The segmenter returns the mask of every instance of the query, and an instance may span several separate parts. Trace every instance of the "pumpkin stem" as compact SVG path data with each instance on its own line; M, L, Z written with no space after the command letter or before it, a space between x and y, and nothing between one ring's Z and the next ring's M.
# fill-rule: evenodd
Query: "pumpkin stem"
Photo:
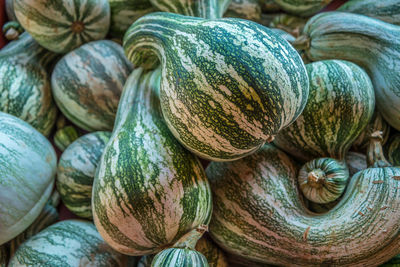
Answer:
M208 226L206 225L201 225L196 228L190 231L181 237L173 246L175 248L186 248L194 250L196 245L198 241L207 230L208 232Z
M325 172L320 169L316 169L309 172L307 179L307 183L312 187L317 188L321 187L325 180L326 176L325 177Z
M310 48L310 38L306 35L302 35L298 37L292 44L295 49L299 51L302 50L306 50Z
M381 131L374 131L370 136L369 146L367 152L367 162L369 167L388 167L392 166L386 159L383 153L382 143L383 139L383 132Z

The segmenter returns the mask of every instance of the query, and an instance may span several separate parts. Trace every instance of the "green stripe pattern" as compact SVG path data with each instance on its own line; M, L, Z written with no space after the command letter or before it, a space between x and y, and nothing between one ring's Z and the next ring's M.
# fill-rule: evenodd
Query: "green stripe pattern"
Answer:
M328 157L343 160L352 143L364 129L372 117L375 106L374 92L371 81L365 71L353 63L345 61L335 60L328 60L307 64L306 66L310 80L310 95L306 106L303 112L294 123L280 132L275 140L276 145L292 155L297 159L303 161L308 161L320 157Z
M63 151L73 142L80 137L77 130L74 126L70 125L56 131L53 138L55 146L60 150Z
M326 59L340 59L352 61L365 69L371 78L375 91L377 106L383 117L390 125L398 130L400 130L400 92L400 72L396 70L400 69L400 26L389 24L376 19L361 15L342 12L333 11L319 14L308 21L304 29L304 37L308 38L305 50L308 57L314 61Z
M179 267L209 267L205 256L198 252L194 250L189 249L173 248L168 249L164 250L157 254L154 258L152 262L151 267L172 267L170 266Z
M368 0L349 0L337 9L337 11L354 13L359 14L365 15L371 17L393 24L400 25L400 0L386 0L382 1Z
M69 120L81 128L88 131L105 130L112 130L120 96L126 79L132 70L132 66L125 56L122 47L113 41L103 40L88 43L71 52L62 58L56 65L51 78L52 89L55 101L62 112Z
M214 212L210 226L210 235L224 250L251 259L267 263L283 266L376 266L395 256L400 250L400 224L398 219L400 215L400 169L392 167L366 169L353 176L341 201L330 211L320 215L312 213L304 207L298 190L294 164L284 153L269 145L265 145L262 150L250 156L234 162L211 162L206 171L213 191Z
M94 221L98 230L108 244L121 253L132 255L142 255L156 253L175 242L184 234L202 224L208 224L211 216L212 206L210 187L204 171L198 159L183 148L170 132L163 119L159 109L159 99L157 94L160 84L160 70L141 75L141 69L137 69L131 75L126 82L119 106L114 130L109 142L104 149L95 177L92 200Z
M111 133L109 132L92 132L81 137L71 144L62 154L58 164L56 185L62 200L66 207L75 214L83 218L92 219L92 207L91 203L92 191L95 173L105 146L109 140Z
M41 134L31 126L25 122L11 115L0 112L0 191L0 245L10 240L25 230L38 217L50 195L52 191L56 172L56 154L50 142Z
M274 0L274 2L280 6L283 10L289 13L300 16L307 17L312 15L316 13L322 9L332 1L333 0Z
M66 53L76 48L85 43L96 40L104 39L109 30L110 20L110 7L107 0L78 0L64 1L42 0L14 0L14 8L16 16L23 28L33 36L38 43L49 50L59 53Z
M288 43L268 29L254 22L231 18L210 20L167 13L152 13L141 18L130 27L124 38L124 47L126 55L136 66L151 67L156 54L160 60L162 68L160 96L163 115L169 128L176 138L188 149L203 158L222 161L233 160L251 154L267 141L271 141L279 130L293 122L300 114L306 103L308 95L308 79L303 62L297 52Z
M86 266L111 267L123 267L127 266L128 257L120 254L112 250L110 246L106 244L99 234L92 222L76 220L68 220L54 224L32 237L20 246L10 261L9 267L35 266L74 267Z

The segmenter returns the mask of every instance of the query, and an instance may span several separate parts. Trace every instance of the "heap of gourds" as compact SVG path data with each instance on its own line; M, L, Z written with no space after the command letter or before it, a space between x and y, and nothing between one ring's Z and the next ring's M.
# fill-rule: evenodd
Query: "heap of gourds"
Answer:
M400 252L400 167L400 108L400 0L350 0L336 11L320 12L331 0L68 0L7 0L6 5L10 21L2 29L11 42L0 51L0 266L215 266L379 266L397 266ZM59 221L58 208L60 201L80 219Z

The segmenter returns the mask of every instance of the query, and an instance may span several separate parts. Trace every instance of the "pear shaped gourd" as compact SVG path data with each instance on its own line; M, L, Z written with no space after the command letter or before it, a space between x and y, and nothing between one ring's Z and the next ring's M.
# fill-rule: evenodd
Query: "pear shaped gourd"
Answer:
M4 244L25 230L39 215L51 194L53 188L56 171L56 154L50 142L40 133L27 123L11 115L0 112L0 191L0 245Z
M117 115L116 122L112 135L103 152L94 180L92 200L93 217L97 228L108 244L118 251L126 254L135 256L156 253L171 245L186 233L200 225L209 223L212 208L210 187L203 168L198 159L182 147L169 131L163 119L159 109L159 99L157 94L160 84L160 70L142 74L142 69L137 69L130 76L125 84Z
M298 53L284 40L268 29L256 23L238 19L203 19L169 13L152 13L141 18L129 28L124 38L125 53L134 65L151 68L158 64L157 59L161 61L162 72L160 98L162 113L169 128L176 138L188 149L203 158L222 161L233 160L250 154L258 149L267 141L271 141L278 132L296 119L304 108L308 95L308 80L304 65Z

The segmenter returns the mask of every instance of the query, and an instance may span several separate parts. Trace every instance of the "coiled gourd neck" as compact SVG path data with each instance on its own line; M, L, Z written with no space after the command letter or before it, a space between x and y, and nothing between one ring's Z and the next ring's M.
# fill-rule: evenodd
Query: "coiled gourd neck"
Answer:
M369 145L367 151L367 160L368 166L373 168L376 167L388 167L392 166L386 159L383 153L382 143L383 141L383 132L379 130L378 130L371 133L370 138Z
M295 49L299 51L306 50L308 50L309 49L311 44L311 40L309 36L307 35L300 35L292 44Z
M190 231L181 237L173 246L175 248L186 248L194 250L196 245L198 241L207 230L208 232L208 226L206 225L201 225L196 228Z

